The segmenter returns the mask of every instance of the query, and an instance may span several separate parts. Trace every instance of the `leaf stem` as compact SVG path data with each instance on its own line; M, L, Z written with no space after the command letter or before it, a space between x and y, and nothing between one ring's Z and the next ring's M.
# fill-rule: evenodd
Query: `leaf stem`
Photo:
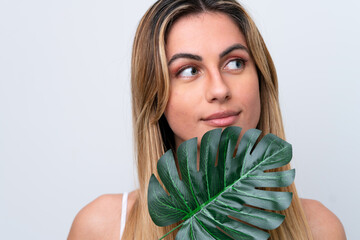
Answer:
M182 223L178 225L178 226L174 228L159 239L159 240L163 239L178 228L182 226L184 223L183 221Z

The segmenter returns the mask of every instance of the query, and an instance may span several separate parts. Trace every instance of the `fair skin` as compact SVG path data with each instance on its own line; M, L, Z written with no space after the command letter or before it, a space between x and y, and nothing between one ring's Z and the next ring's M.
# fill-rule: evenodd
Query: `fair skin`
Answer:
M255 128L260 119L260 98L257 71L248 49L244 36L228 18L222 15L198 15L176 22L169 33L166 49L171 82L170 87L170 97L165 112L166 119L174 133L176 145L190 138L197 137L199 142L204 133L215 128L231 126L241 126L244 132L250 128Z
M233 125L240 126L245 130L256 127L260 114L260 102L258 82L254 63L248 52L244 36L227 15L211 13L203 13L199 15L184 17L176 22L169 33L166 49L171 81L170 86L170 98L165 111L165 115L175 135L175 140L177 147L181 142L194 137L200 139L205 132L211 129ZM69 233L68 240L93 239L120 239L120 224L122 200L122 194L102 195L82 209L76 217ZM340 221L334 214L318 201L303 198L301 201L315 240L346 239L344 229ZM137 190L129 194L128 211L130 211L137 197Z

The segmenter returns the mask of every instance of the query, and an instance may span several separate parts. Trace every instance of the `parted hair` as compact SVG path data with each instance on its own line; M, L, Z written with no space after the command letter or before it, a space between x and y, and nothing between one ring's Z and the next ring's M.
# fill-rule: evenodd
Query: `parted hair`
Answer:
M278 83L275 67L262 37L252 19L240 4L234 0L159 0L153 4L140 21L135 36L132 53L131 74L132 108L133 119L135 156L138 173L139 187L136 200L128 218L122 239L129 240L158 239L171 230L176 224L166 227L157 227L152 221L149 215L147 205L147 188L151 174L156 174L156 167L157 161L169 148L175 152L174 135L165 118L164 113L169 97L169 87L170 81L165 50L168 33L174 23L181 17L209 12L225 14L231 18L245 37L248 48L257 68L259 83L261 110L259 122L257 126L262 132L262 136L272 133L285 140L285 136L279 104ZM289 191L293 193L293 199L290 207L278 213L286 215L285 220L277 229L269 231L272 239L312 239L310 230L294 184L288 187L276 189L280 191ZM290 164L275 170L281 171L290 169ZM165 239L175 239L175 231Z

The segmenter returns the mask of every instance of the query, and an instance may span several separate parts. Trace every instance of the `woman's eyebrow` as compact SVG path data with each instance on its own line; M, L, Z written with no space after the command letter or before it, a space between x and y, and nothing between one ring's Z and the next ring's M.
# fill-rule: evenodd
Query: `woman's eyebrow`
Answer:
M240 44L235 44L231 46L224 50L219 56L221 58L225 56L234 50L238 49L246 51L248 54L249 52L248 50L244 45Z
M172 57L168 63L168 67L174 60L181 58L186 58L195 60L200 61L202 61L202 57L201 56L187 53L180 53L176 54Z

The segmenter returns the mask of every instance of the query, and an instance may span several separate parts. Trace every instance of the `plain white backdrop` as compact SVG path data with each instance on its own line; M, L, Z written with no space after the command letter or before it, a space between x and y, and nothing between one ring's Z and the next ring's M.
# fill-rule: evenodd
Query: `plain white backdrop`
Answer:
M72 0L48 0L18 1L0 0L0 239L65 239L76 214L83 206L102 194L129 191L136 188L135 171L133 156L130 94L130 59L132 42L137 24L146 10L154 1ZM300 196L319 200L337 215L345 227L348 239L360 239L358 224L360 195L358 173L360 165L359 147L360 87L359 47L360 37L360 2L353 0L336 1L322 0L315 1L257 0L241 1L253 17L263 35L278 71L282 112L288 141L293 145L293 165L296 169L296 183Z

